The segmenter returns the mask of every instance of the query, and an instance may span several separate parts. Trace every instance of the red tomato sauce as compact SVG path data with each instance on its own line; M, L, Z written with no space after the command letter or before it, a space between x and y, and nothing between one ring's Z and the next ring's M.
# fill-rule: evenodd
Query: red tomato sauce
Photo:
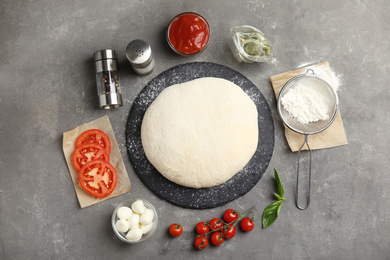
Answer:
M204 48L207 44L209 40L209 27L206 21L201 17L195 14L190 13L188 14L184 14L174 19L171 23L168 34L169 40L175 49L180 52L186 54L193 54L198 52Z

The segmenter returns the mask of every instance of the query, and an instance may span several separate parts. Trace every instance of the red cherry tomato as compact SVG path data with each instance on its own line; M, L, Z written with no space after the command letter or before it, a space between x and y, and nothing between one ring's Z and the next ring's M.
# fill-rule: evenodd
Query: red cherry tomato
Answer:
M238 219L239 215L237 211L232 209L227 209L229 210L226 210L224 214L224 218L225 222L230 223L235 220Z
M254 222L252 218L251 218L246 217L242 219L240 225L243 230L247 232L251 231L251 229L252 231L255 225Z
M96 129L91 129L84 132L76 139L75 145L76 149L80 144L89 143L95 143L101 146L106 149L107 154L110 154L111 148L111 142L107 134L100 130Z
M210 240L211 240L211 243L217 246L221 245L224 241L224 238L222 234L220 233L222 232L216 232L212 233Z
M175 49L180 52L186 54L193 54L198 52L204 48L208 44L210 34L208 25L205 19L199 15L194 13L187 13L174 18L170 23L168 30L168 37L170 42Z
M87 144L82 144L77 147L76 148L72 155L72 161L75 168L78 171L87 163L93 160L100 159L98 160L103 160L109 162L109 156L106 151L103 147L97 144L91 143L85 143Z
M208 233L210 231L210 227L208 226L206 222L199 222L196 226L196 230L199 235L202 235Z
M181 235L183 231L183 229L181 225L176 223L175 223L171 225L169 229L169 232L172 236L177 237Z
M117 182L117 173L115 169L109 162L102 160L94 160L87 163L80 169L79 174L79 181L80 185L85 191L94 196L98 198L107 196L112 193L115 189Z
M224 227L222 232L224 237L224 238L229 239L233 238L234 237L236 233L236 229L235 226L231 225L229 226Z
M211 229L211 230L216 231L223 227L224 224L221 219L217 218L214 218L210 220L209 225Z
M196 248L201 250L205 248L208 244L208 239L204 236L200 236L195 239L195 246Z

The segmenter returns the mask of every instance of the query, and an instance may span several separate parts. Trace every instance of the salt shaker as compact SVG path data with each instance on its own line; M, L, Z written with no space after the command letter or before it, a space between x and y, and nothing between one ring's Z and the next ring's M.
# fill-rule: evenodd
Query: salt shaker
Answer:
M153 71L155 63L151 47L148 43L140 39L136 39L131 42L127 45L126 52L126 56L129 61L132 68L138 75L148 75Z
M96 71L96 79L97 89L99 100L99 107L102 109L108 109L117 108L122 106L122 96L120 91L118 69L118 56L115 50L107 49L103 50L97 51L94 54L95 67Z

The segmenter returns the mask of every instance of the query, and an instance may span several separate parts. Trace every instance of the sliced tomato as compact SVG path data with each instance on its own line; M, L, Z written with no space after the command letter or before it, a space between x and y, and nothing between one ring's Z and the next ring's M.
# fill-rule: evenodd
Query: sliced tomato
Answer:
M89 162L82 167L79 172L79 181L80 185L85 191L94 196L98 198L104 197L112 193L115 189L117 182L117 173L115 169L109 162L102 160L94 160Z
M73 164L77 171L78 171L87 163L93 160L100 159L109 162L109 156L106 151L103 147L97 144L93 143L85 143L87 144L82 144L76 147L75 151L73 152L72 159Z
M108 155L109 153L110 155L111 147L111 142L107 134L100 130L96 129L91 129L84 132L76 139L75 145L76 149L79 145L86 143L94 143L98 144L106 149Z

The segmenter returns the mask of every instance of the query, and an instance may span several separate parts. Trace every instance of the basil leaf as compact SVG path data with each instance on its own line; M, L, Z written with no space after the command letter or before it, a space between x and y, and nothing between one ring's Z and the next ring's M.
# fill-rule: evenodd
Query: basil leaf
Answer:
M271 204L265 208L263 215L262 224L263 224L263 228L265 228L271 225L277 218L281 209L282 201L280 200Z
M277 172L275 168L274 171L275 179L276 189L276 193L280 196L278 197L283 197L284 193L284 190Z
M278 200L283 201L287 199L285 198L284 197L279 195L280 194L274 193L275 198Z

